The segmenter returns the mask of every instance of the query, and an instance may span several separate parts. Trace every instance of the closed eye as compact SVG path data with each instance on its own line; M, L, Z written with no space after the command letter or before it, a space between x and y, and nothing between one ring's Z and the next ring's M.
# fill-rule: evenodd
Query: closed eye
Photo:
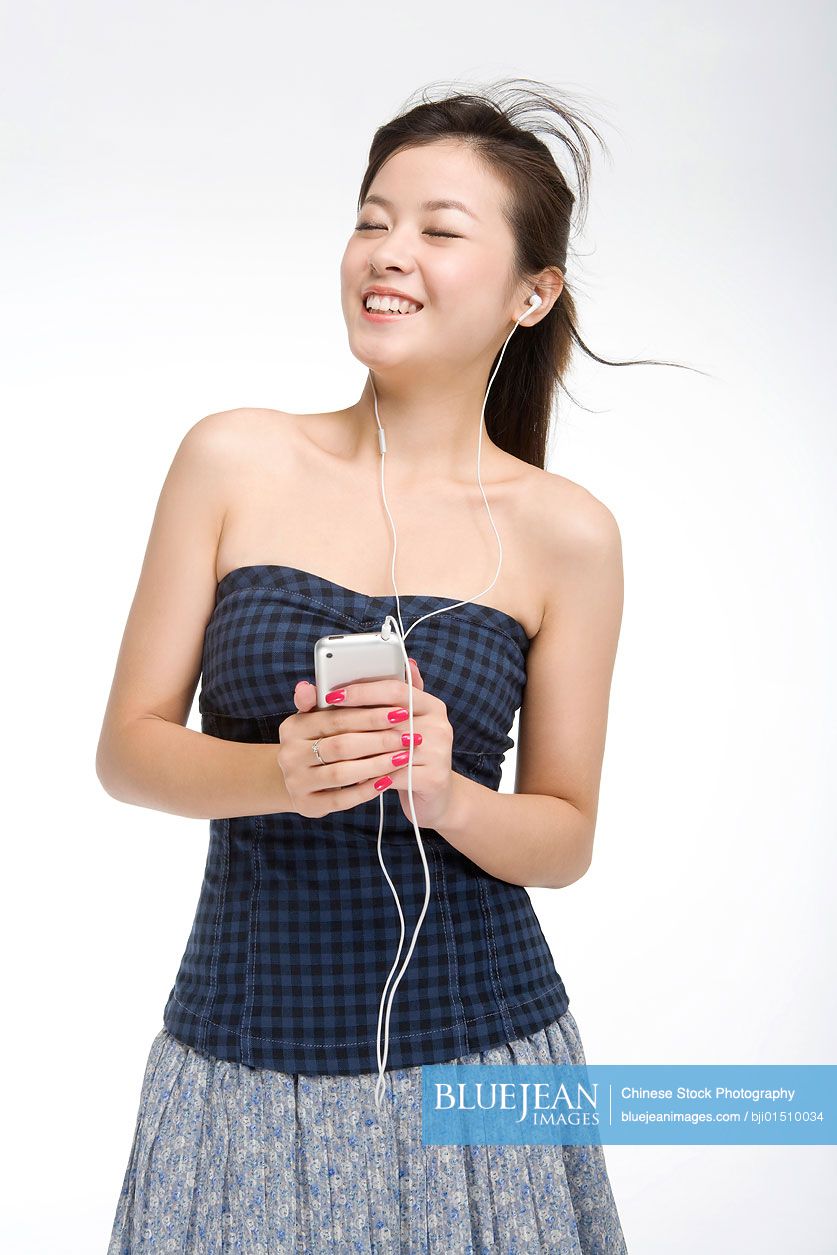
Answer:
M384 230L387 228L381 224L365 223L361 223L355 229L356 231L369 230ZM438 231L428 231L424 233L433 236L449 238L462 238L456 234Z

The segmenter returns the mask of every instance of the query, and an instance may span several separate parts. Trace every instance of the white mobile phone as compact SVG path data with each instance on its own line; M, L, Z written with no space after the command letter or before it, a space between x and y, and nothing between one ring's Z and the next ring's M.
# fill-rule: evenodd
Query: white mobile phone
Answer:
M391 630L386 641L379 632L369 632L334 634L319 638L314 647L314 665L318 709L334 709L334 705L325 701L326 694L353 682L394 677L407 683L408 678L401 652L401 645L397 633Z

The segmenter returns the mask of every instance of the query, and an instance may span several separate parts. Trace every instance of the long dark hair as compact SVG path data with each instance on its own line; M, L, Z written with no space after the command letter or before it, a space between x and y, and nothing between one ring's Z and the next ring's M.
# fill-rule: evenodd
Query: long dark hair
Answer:
M589 121L547 85L527 78L491 83L484 93L458 92L433 101L426 86L421 93L422 103L405 109L375 132L358 198L359 210L381 165L401 150L453 138L465 141L509 190L507 219L516 243L510 289L548 267L558 267L565 276L563 289L549 313L535 325L512 336L488 396L485 412L486 432L499 447L530 464L545 468L553 403L559 389L568 393L564 383L574 344L594 360L607 365L658 364L694 370L677 363L646 359L611 361L598 356L583 341L577 330L576 307L565 272L575 197L547 145L533 131L542 130L561 140L571 154L579 196L576 228L581 229L587 214L591 163L585 127L608 154L606 143ZM565 126L563 131L549 118L538 118L539 109L555 116ZM499 358L499 350L489 373L489 379Z

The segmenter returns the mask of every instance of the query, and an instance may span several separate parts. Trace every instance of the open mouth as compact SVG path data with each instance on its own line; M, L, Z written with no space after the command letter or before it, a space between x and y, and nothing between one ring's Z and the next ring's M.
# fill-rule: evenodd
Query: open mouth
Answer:
M412 312L402 313L398 311L386 311L372 308L372 309L367 308L366 303L366 298L361 298L361 308L364 315L368 318L374 321L385 321L406 320L416 316L416 314L422 312L423 306L419 306L418 309Z

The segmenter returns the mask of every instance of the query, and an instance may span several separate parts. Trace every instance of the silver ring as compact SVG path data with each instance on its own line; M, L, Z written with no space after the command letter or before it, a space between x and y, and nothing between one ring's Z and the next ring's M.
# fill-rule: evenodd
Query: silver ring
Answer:
M327 765L321 757L319 753L318 747L320 738L312 742L312 749L315 756L319 764L323 765Z

